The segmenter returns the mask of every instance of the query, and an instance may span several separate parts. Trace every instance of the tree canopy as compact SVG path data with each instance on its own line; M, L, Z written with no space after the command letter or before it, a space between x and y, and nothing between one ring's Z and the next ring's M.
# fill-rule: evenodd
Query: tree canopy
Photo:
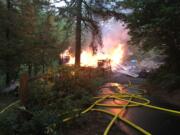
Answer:
M179 71L178 69L180 65L180 37L178 36L180 33L180 1L176 0L125 0L120 4L122 4L124 8L129 10L130 12L125 14L126 16L126 22L130 30L129 34L132 36L130 43L133 45L138 45L142 47L142 48L146 50L150 49L154 47L158 48L164 51L164 52L167 56L166 62L166 66L172 71L177 70L175 71Z
M105 20L111 18L109 17L114 17L117 19L122 19L123 16L120 11L121 7L116 6L116 1L112 2L111 2L107 0L100 1L90 0L72 0L68 1L64 0L58 0L57 3L60 2L64 2L65 6L58 7L58 11L56 7L55 9L58 13L60 18L66 18L66 22L71 26L73 26L77 29L75 30L76 34L76 45L75 58L75 62L77 66L80 66L80 62L81 44L81 38L82 34L87 33L87 31L92 34L91 35L91 40L90 45L93 51L96 52L97 48L98 45L102 46L101 33L100 26L99 28L99 23L101 20Z
M10 80L17 78L18 74L21 70L28 70L29 74L31 75L33 71L37 72L41 69L51 64L55 59L57 60L59 56L59 53L63 51L64 46L63 42L66 36L65 31L61 29L63 23L57 20L55 14L50 10L50 4L46 1L36 0L32 1L20 0L19 1L13 0L7 0L6 3L0 2L1 11L0 16L1 21L0 22L0 53L0 69L2 73L5 73L6 77L6 84L10 84Z

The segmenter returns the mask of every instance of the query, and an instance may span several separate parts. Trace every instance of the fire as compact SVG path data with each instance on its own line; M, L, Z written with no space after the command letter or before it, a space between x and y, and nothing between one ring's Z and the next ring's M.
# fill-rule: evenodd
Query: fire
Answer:
M111 60L111 65L113 70L115 67L123 62L124 50L124 45L120 44L118 44L118 45L112 48L107 48L103 50L105 52L103 53L99 51L95 54L94 55L90 49L88 49L82 50L81 57L81 66L88 66L97 67L97 62L98 60L107 59ZM68 63L66 64L74 64L75 62L75 57L71 54L69 53L69 49L68 49L62 54L65 56L69 56L70 58Z

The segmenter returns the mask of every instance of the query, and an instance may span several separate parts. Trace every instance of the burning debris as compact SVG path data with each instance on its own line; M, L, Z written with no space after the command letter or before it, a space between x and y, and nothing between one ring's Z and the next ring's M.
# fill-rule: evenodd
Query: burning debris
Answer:
M133 77L139 77L139 74L143 73L144 76L144 70L148 71L147 70L158 67L157 63L153 61L154 62L147 61L143 56L143 60L140 61L136 59L138 58L132 59L132 58L127 61L123 61L128 57L130 57L130 51L133 54L128 48L127 41L129 40L128 29L126 29L125 24L122 23L124 22L116 21L112 18L106 22L103 22L101 25L102 33L103 47L98 47L97 50L96 54L93 54L92 50L88 47L86 45L83 49L82 47L81 58L81 66L90 67L96 67L102 69L107 69L120 74L124 74ZM75 62L75 58L70 47L63 53L63 58L62 63L67 64L73 65Z
M110 59L107 59L103 60L98 60L97 64L98 68L102 69L106 69L107 71L111 71L111 60Z
M69 62L70 58L70 56L60 56L59 58L59 62L60 66L61 64L65 64Z
M99 51L95 54L92 53L91 49L86 49L82 51L81 56L81 66L99 67L109 68L110 70L112 67L112 71L117 65L121 64L124 56L124 45L120 44L119 44L115 47L114 47L106 49L102 48L103 51L107 53L101 53L103 52ZM69 52L70 48L63 53L63 55L64 59L69 59L67 60L69 61L65 63L69 64L74 64L75 62L75 57ZM104 51L105 50L107 51Z
M119 44L116 46L112 46L112 48L108 47L108 49L106 48L102 48L100 52L100 50L95 54L92 53L91 49L86 49L82 50L81 57L81 66L88 67L95 67L108 71L112 71L120 74L124 74L135 78L138 77L145 77L148 72L159 67L161 64L162 66L162 62L158 62L151 59L144 58L143 60L139 61L135 58L132 58L128 61L124 61L124 57L128 57L128 53L124 53L126 52L126 48L125 45ZM72 49L68 48L63 54L62 56L63 58L62 62L68 64L73 65L75 62L75 58L71 52L70 50ZM107 53L102 53L102 51L105 52Z
M93 50L86 46L90 44L89 43L85 43L84 47L82 48L81 55L81 66L87 66L94 67L98 67L98 63L107 63L104 65L112 65L106 67L112 67L110 68L114 71L118 65L122 63L124 58L126 54L127 44L128 39L129 41L128 30L125 26L123 22L115 20L116 19L112 18L107 21L104 21L100 22L101 32L102 30L102 35L103 47L98 47L97 50L96 54L93 54L92 51ZM71 48L68 48L63 54L63 56L69 56L70 58L67 64L74 64L75 62L75 58L71 50ZM87 35L87 39L85 40L89 40ZM110 62L107 61L110 60Z

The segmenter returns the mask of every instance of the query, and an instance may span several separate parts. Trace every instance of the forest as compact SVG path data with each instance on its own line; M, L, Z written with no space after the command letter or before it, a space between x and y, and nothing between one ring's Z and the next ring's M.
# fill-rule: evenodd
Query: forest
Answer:
M0 0L0 135L112 135L138 135L143 134L148 135L153 134L178 135L180 123L180 24L180 0ZM163 129L158 126L158 130L147 122L137 123L136 119L145 119L150 116L154 116L153 123L158 123L157 116L160 122L165 122ZM141 113L134 109L135 108L143 105ZM131 107L136 111L132 120ZM168 113L161 116L161 112L158 111L164 111ZM122 123L117 121L118 117ZM154 59L150 61L150 56ZM146 67L151 64L151 68ZM145 109L150 108L149 112ZM128 126L124 127L125 122ZM116 32L112 30L117 28ZM145 62L146 66L141 64ZM164 121L167 118L169 122ZM105 116L109 114L113 116Z

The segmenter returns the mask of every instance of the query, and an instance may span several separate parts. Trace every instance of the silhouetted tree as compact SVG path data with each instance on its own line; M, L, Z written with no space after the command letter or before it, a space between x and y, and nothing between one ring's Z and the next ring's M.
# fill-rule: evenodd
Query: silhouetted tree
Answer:
M74 24L75 22L76 36L76 42L75 58L75 64L76 66L80 66L80 61L81 45L81 41L82 33L86 30L92 33L91 34L92 39L90 45L95 53L96 49L97 51L97 46L102 44L101 36L101 32L99 26L99 22L103 20L105 20L111 17L114 17L118 19L122 18L122 13L121 15L120 9L121 7L116 6L116 2L111 2L107 0L100 1L90 0L73 0L69 1L63 0L59 0L61 1L56 1L57 3L63 1L65 4L65 6L59 7L59 16L62 18L66 18L67 23L71 24L74 27L73 23Z

